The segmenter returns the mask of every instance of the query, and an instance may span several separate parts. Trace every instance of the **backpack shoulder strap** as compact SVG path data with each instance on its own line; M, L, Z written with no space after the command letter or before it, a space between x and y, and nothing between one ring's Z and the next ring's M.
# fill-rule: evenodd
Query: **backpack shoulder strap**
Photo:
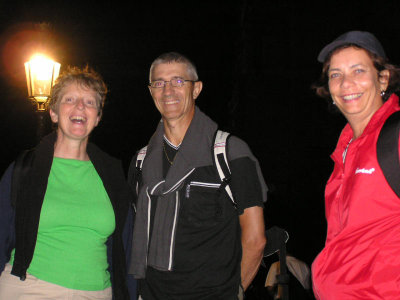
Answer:
M400 121L400 111L397 111L390 116L385 122L380 132L377 143L377 159L387 181L393 190L397 195L400 199L400 168L399 153L398 149L399 145Z
M12 176L11 193L11 203L14 208L16 205L18 194L20 192L22 179L28 172L32 164L33 158L33 149L29 150L25 150L20 153L17 158L14 164L13 172Z
M218 172L221 182L221 188L224 188L232 202L233 206L237 209L237 204L234 198L231 190L229 186L229 183L231 179L231 173L227 157L226 150L227 142L230 135L229 133L219 130L218 129L215 136L213 150L213 155L214 163Z
M136 159L131 161L130 166L128 170L128 182L132 188L134 188L135 192L135 196L137 197L139 192L139 188L141 183L141 173L143 162L147 152L147 146L145 146L137 152ZM136 212L136 201L133 201L132 205L135 212Z
M138 153L136 160L136 168L140 170L141 171L144 159L145 159L147 152L147 146L146 146L142 148Z
M130 176L133 177L133 181L134 179L133 186L135 187L136 195L138 195L140 183L141 183L141 174L143 163L147 153L147 146L146 146L139 150L139 151L136 157L135 168L132 168L131 172L134 172L135 170L135 176Z

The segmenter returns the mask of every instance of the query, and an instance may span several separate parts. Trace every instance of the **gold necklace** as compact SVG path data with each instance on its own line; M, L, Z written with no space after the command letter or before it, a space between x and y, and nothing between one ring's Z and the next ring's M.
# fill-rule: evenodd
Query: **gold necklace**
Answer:
M170 159L166 151L165 144L163 141L163 149L167 159L170 164L170 165L174 165L173 164L175 157L174 155L174 158L172 160L172 162Z

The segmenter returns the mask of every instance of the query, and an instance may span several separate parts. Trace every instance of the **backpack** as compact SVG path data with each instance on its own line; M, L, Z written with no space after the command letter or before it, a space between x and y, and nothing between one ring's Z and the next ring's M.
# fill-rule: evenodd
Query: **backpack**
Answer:
M389 116L389 117L385 122L380 132L377 143L377 159L387 181L392 189L400 199L400 166L398 146L399 144L400 122L400 111L398 111Z
M215 134L214 140L213 153L213 162L221 181L220 190L225 190L229 197L235 209L237 209L237 203L234 199L232 192L230 188L229 183L231 179L231 173L228 162L226 151L226 147L228 139L230 135L229 133L219 130ZM136 195L138 195L138 192L141 181L141 172L144 160L146 156L147 150L147 145L138 151L135 165L136 175L137 176L133 176L133 168L130 168L130 173L129 171L128 178L129 182L133 181L133 185L136 191ZM134 208L136 212L136 208L134 207Z

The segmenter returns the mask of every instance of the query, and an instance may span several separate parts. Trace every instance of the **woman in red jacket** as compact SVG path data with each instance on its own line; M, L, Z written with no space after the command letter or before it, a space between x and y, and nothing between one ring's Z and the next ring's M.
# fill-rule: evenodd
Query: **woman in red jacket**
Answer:
M330 97L334 104L348 121L340 136L337 146L331 157L335 164L333 172L327 184L325 194L325 207L328 226L326 243L324 248L314 261L312 269L314 292L317 299L400 299L400 201L387 182L377 161L376 144L379 133L386 119L394 112L400 110L399 99L393 92L398 90L400 81L400 69L388 63L385 52L378 40L370 32L352 31L342 35L322 49L317 59L324 64L320 81L315 87L318 95Z

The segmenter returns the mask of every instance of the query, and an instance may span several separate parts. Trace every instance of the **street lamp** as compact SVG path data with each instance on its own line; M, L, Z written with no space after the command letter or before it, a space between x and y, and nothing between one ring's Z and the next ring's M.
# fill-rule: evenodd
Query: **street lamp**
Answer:
M45 132L44 119L44 114L46 111L48 102L50 98L52 88L59 73L61 65L41 55L37 54L31 58L31 60L25 63L25 69L27 82L28 94L29 98L36 103L36 109L38 117L38 122L37 135L38 141L42 138Z
M59 74L60 64L49 59L41 55L37 54L38 55L33 56L31 60L25 63L25 68L27 83L28 93L28 97L34 101L37 105L37 111L46 111L48 101L50 97L51 89L55 81Z

